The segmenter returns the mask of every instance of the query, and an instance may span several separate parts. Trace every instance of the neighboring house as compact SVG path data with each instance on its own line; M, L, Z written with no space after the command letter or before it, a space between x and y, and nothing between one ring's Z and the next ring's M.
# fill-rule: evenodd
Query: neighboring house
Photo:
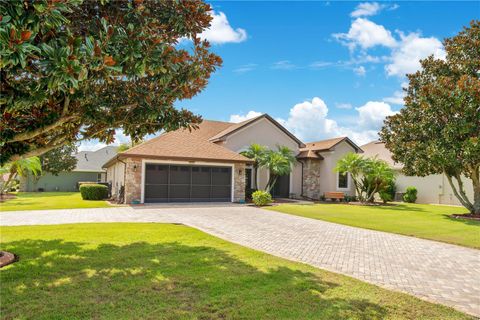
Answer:
M106 182L106 170L102 168L102 165L117 154L117 146L107 146L96 151L82 151L76 154L77 162L76 168L70 172L61 172L56 176L49 173L44 174L40 178L36 178L30 175L21 181L20 190L29 192L36 191L78 191L78 182Z
M390 164L390 165L397 173L395 182L398 193L404 193L407 187L412 186L416 187L418 191L417 199L416 203L431 203L438 204L461 205L454 193L445 175L441 174L429 175L425 177L407 176L402 173L402 165L393 161L389 150L385 148L385 143L377 141L373 141L360 147L364 150L364 155L369 157L376 156ZM467 195L471 199L473 199L473 189L471 180L463 176L463 180Z
M254 186L254 179L257 179L258 187L264 189L270 176L268 170L261 168L256 178L252 173L252 160L241 155L253 142L275 150L280 145L290 148L298 158L290 174L279 178L272 192L274 197L298 197L305 196L318 199L323 192L340 190L353 194L353 188L347 177L338 188L333 168L337 159L346 152L362 151L347 138L340 138L306 145L267 114L239 123L234 123L204 120L197 129L191 131L183 129L165 133L119 154L104 165L107 170L107 181L112 183L112 195L117 196L124 185L125 202L129 204L133 201L143 203L153 202L228 201L237 202L245 200L245 190Z

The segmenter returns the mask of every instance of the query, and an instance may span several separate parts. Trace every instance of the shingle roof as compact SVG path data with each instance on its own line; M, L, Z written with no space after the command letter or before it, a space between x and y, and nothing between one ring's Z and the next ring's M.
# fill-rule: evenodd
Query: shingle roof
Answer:
M107 146L96 151L82 151L76 154L77 162L76 168L71 171L96 172L104 172L104 169L102 169L103 164L117 155L117 146Z
M358 152L362 152L362 149L359 147L354 143L347 137L336 137L338 138L333 138L314 142L306 143L306 147L299 150L302 151L306 151L310 150L315 152L328 151L332 149L337 145L343 141L347 142L349 144Z
M186 129L181 129L163 134L119 154L121 157L133 156L150 157L167 159L198 160L221 162L221 161L234 162L251 162L251 160L233 151L212 142L208 139L222 131L235 124L225 122L204 120L200 125L198 129L190 131Z
M361 147L364 151L364 155L368 157L372 157L377 156L379 160L380 159L385 161L392 167L396 169L401 169L402 165L398 163L394 162L391 156L391 152L387 149L385 148L385 144L382 142L377 140L364 145Z

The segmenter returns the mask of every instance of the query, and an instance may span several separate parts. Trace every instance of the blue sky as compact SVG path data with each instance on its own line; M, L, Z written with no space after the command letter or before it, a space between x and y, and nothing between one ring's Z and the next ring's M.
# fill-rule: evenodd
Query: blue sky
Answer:
M186 108L202 115L205 119L238 121L262 113L269 113L300 138L307 142L346 134L361 145L375 138L385 116L392 114L402 108L401 89L406 82L405 72L413 72L418 66L418 59L434 53L439 59L445 56L441 43L442 39L456 34L473 19L480 19L480 2L334 2L254 2L212 1L214 19L211 28L201 35L212 42L212 50L223 58L223 66L213 75L207 88L193 99L179 102L176 106ZM85 145L84 150L96 145L93 142ZM120 132L118 141L126 139Z

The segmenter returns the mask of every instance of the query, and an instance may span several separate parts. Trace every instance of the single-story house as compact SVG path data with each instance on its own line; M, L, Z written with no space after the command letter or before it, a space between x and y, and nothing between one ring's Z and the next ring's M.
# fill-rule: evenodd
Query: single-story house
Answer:
M165 133L132 148L120 153L104 164L107 171L107 182L112 183L112 195L118 196L123 185L125 203L223 201L241 202L245 200L246 189L253 187L255 178L260 189L266 186L269 176L268 170L260 169L256 178L252 171L252 160L239 154L255 143L274 149L279 145L288 147L296 154L297 160L290 174L279 178L272 192L274 197L305 197L317 199L326 191L342 191L349 195L355 193L349 176L344 177L333 172L333 168L340 157L347 152L361 152L361 149L346 137L339 138L305 144L270 116L265 114L255 118L238 123L204 120L196 130L181 129Z
M385 148L385 143L378 141L373 141L360 147L364 150L364 155L369 157L376 156L380 159L386 161L396 172L396 182L397 193L404 193L407 187L411 186L416 187L418 192L417 197L417 203L437 204L461 205L454 193L445 175L441 174L429 175L424 177L412 176L407 176L401 172L403 166L399 163L393 161L391 152ZM473 188L471 179L464 177L463 178L464 186L468 197L473 200Z
M78 182L106 182L106 170L102 168L102 164L116 156L117 152L117 146L107 146L95 151L82 151L75 154L77 161L76 168L69 172L62 172L57 175L54 175L47 173L37 178L30 175L20 181L20 190L29 192L38 191L56 191L71 192L78 191Z

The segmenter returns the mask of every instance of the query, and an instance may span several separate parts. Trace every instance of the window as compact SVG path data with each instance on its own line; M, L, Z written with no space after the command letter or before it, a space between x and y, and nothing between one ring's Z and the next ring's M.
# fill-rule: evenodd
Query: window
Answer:
M343 174L339 172L337 178L337 188L340 189L348 189L348 173Z

